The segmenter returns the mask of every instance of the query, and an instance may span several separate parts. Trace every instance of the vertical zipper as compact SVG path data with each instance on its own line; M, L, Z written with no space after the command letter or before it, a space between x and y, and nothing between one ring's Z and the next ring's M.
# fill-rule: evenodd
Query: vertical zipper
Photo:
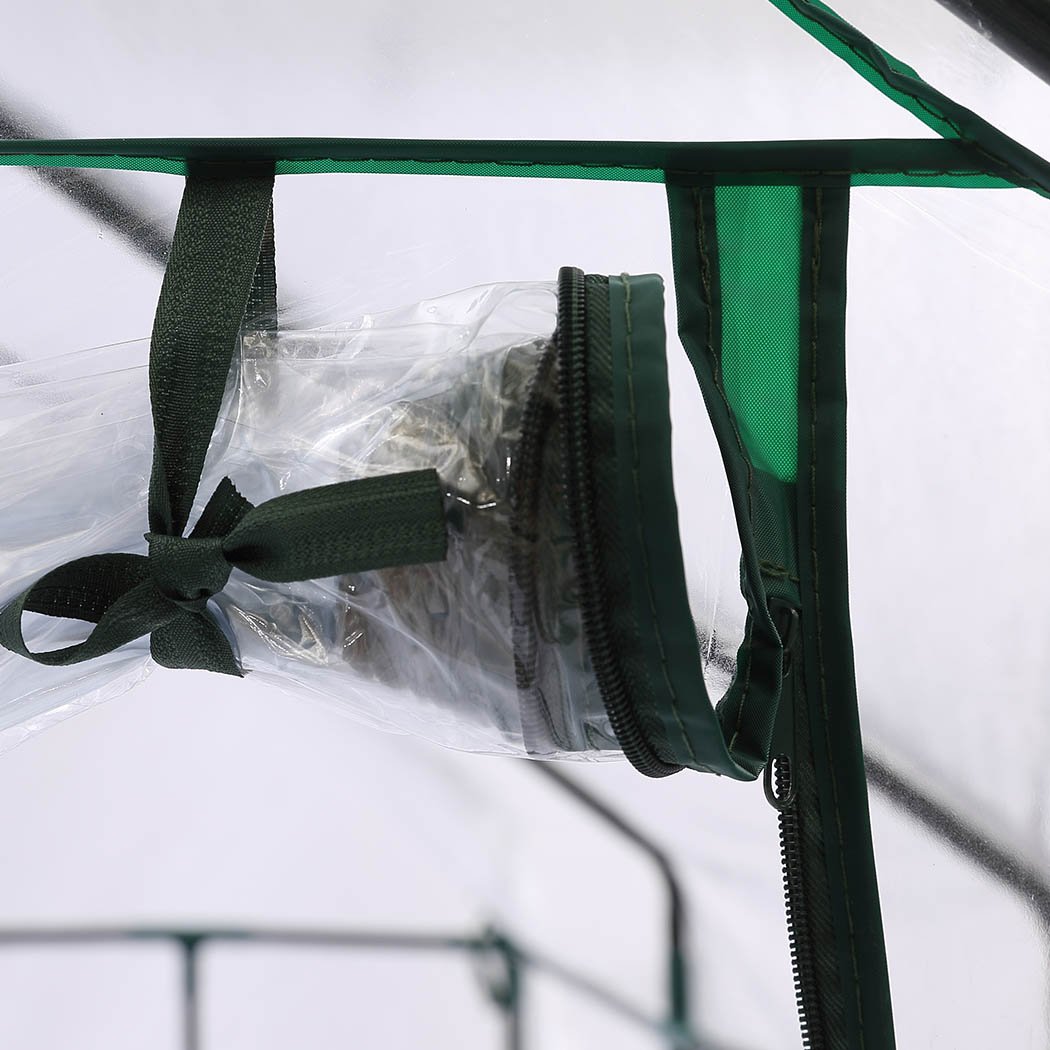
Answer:
M802 852L797 803L797 787L792 781L791 760L785 755L779 755L767 765L767 770L775 766L775 772L767 775L767 782L772 781L772 791L767 790L778 813L784 891L789 944L796 1002L804 1050L825 1050L826 1043L819 1017L818 989L814 963L814 952L807 912L807 903L802 871Z
M798 620L797 610L784 603L770 602L770 610L783 644L782 686L771 745L771 757L764 770L763 785L767 799L778 812L778 818L788 937L797 1007L804 1050L825 1050L825 1041L818 1021L819 1004L812 942L802 867L802 845L799 825L794 683L792 667Z
M565 266L559 272L557 329L555 334L558 356L558 401L563 428L566 495L572 526L574 559L579 582L581 616L592 666L614 732L623 752L635 768L648 776L661 777L676 772L682 767L664 762L655 752L647 736L629 688L609 620L610 606L604 576L593 481L594 452L588 410L588 358L586 312L586 278L581 270Z
M510 487L511 541L508 557L513 654L521 717L523 741L527 754L548 755L553 752L573 750L571 742L559 733L539 680L538 667L540 654L537 544L540 536L541 489L546 480L544 469L548 443L561 441L553 383L556 349L552 343L543 353L526 391L520 435Z
M820 816L820 808L812 762L804 684L799 661L799 612L785 603L770 601L770 609L784 645L783 684L775 723L770 759L763 774L766 797L778 813L786 918L797 1009L804 1050L847 1050L840 978L835 968L835 938Z

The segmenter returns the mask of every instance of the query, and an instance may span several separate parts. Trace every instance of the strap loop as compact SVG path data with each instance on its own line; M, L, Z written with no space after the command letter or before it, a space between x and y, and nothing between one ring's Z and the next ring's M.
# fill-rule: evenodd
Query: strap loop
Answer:
M441 481L434 469L343 482L280 496L255 507L226 478L218 485L189 537L183 535L196 495L246 309L256 315L261 300L270 302L269 324L276 315L272 257L272 175L221 178L195 175L188 178L154 322L149 371L155 438L149 497L148 555L104 554L76 560L52 571L0 611L0 645L38 663L62 666L98 657L149 633L152 655L161 665L242 674L229 640L207 605L225 587L234 566L267 581L287 582L445 559L447 542ZM22 632L22 612L85 620L96 625L84 642L48 652L30 652Z

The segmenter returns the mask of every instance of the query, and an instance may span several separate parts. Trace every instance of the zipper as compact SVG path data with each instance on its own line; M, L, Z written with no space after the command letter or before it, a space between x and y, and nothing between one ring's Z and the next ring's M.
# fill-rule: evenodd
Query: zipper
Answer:
M795 710L792 675L793 647L797 631L798 615L796 610L784 604L770 602L770 610L783 643L782 687L771 744L771 757L764 770L763 784L767 800L778 812L778 819L788 938L797 1007L804 1050L824 1050L825 1045L820 1027L816 1022L818 1012L817 983L813 959L814 955L802 869L802 850L798 806L797 755L795 745Z
M802 678L798 668L799 614L791 605L773 601L769 606L784 645L783 684L775 724L770 757L763 774L766 797L778 813L784 893L789 947L803 1050L846 1050L841 985L834 967L834 933L820 821L820 807L812 764Z
M624 753L635 768L648 776L661 777L678 771L681 767L664 762L651 746L631 694L611 628L595 502L592 470L594 451L589 420L585 275L578 268L564 267L559 271L557 328L555 335L558 357L558 401L563 427L564 471L567 500L573 532L573 554L579 581L581 615L590 659L614 733Z
M826 1046L822 1028L818 1021L820 1011L814 960L814 949L808 920L807 901L802 871L802 850L797 801L797 787L792 779L791 760L785 755L779 755L768 764L767 769L776 766L771 778L774 784L779 827L787 927L796 1002L804 1050L825 1050ZM796 795L796 800L779 805L779 799L788 799Z
M541 527L539 516L547 443L560 441L553 381L556 349L552 343L543 353L527 389L510 495L512 541L508 557L513 657L520 707L523 741L527 753L543 756L553 751L572 751L571 743L560 735L538 679L540 641L537 636L538 608L538 569L536 547Z

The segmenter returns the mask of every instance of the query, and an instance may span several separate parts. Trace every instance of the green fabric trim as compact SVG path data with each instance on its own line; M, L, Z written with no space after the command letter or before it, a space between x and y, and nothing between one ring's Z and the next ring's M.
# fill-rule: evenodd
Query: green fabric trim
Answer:
M635 634L640 642L646 682L675 761L690 768L718 773L742 780L752 780L762 767L744 764L729 754L718 719L707 698L699 649L686 588L672 476L672 457L662 279L655 275L610 277L608 286L618 491L617 500L618 532L626 556Z
M915 70L881 49L819 0L770 0L774 5L835 55L845 61L860 75L886 96L944 138L964 138L960 128L942 109L937 93L924 82Z
M770 0L773 5L853 69L882 93L946 139L962 140L974 148L993 167L1006 166L1008 178L1017 185L1033 189L1050 197L1050 163L1000 131L973 112L955 102L922 80L917 72L882 49L819 0ZM982 170L991 170L982 162Z
M754 466L723 381L723 287L715 189L710 187L667 186L680 337L701 388L726 469L742 551L741 588L749 609L745 637L738 652L736 676L729 690L716 709L731 756L749 768L761 769L767 760L782 683L782 644L767 603L772 596L797 604L797 575L795 559L793 486ZM800 249L797 239L790 253L797 259ZM729 237L736 230L731 222L724 233ZM730 244L730 250L736 252L741 246Z
M625 755L640 772L650 776L669 775L683 768L667 739L639 634L632 589L634 583L620 521L624 505L621 493L630 466L617 442L617 409L624 414L627 399L624 392L622 343L615 349L619 362L618 382L614 380L614 351L610 315L609 276L589 275L585 276L585 383L575 385L577 393L571 411L577 432L584 424L588 440L584 442L573 434L573 451L582 446L585 454L575 471L578 481L571 499L579 501L579 492L587 490L587 473L592 483L587 494L593 508L593 533L597 557L582 553L577 565L600 583L600 590L580 575L581 603L591 607L584 620L589 650L612 727ZM574 508L576 532L587 526L580 508ZM608 636L604 646L594 629L595 623ZM597 622L595 603L599 603L601 620Z
M719 187L715 189L716 222L722 295L722 382L753 465L783 481L793 481L797 467L797 374L798 370L801 209L801 190L797 187Z
M808 723L826 858L825 871L835 932L836 969L842 983L848 1045L857 1050L892 1050L894 1040L888 976L872 845L854 671L849 611L846 531L846 441L845 320L849 189L820 188L807 192L804 201L810 271L814 274L813 293L804 316L799 392L800 436L799 500L797 518L801 588L801 639L804 674L802 708Z
M911 187L969 189L1017 189L1016 184L1008 179L984 174L965 175L953 173L915 171L898 175L890 174L869 175L864 173L854 174L850 179L850 184L856 187L873 186L896 187ZM837 180L830 178L826 181L831 185L839 184ZM816 185L816 182L809 182L805 185Z
M526 162L472 161L445 160L441 161L405 160L344 160L325 158L313 160L283 160L276 163L277 173L283 175L321 174L326 173L457 176L480 177L505 177L635 182L661 184L664 180L663 168L628 165L616 165Z
M143 171L182 175L199 165L243 165L249 162L269 162L277 174L364 173L584 179L657 183L696 180L705 184L812 184L851 176L857 185L935 185L974 188L1008 188L1017 184L1014 169L969 143L956 140L893 139L723 143L474 141L343 139L209 139L119 140L8 140L0 142L0 165L91 168Z

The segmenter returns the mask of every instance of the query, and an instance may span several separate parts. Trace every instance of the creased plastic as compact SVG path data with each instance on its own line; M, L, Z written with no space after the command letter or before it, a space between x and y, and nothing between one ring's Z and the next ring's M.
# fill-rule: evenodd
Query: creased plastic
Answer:
M570 533L561 496L558 430L550 408L556 300L553 285L499 285L477 288L338 326L308 331L244 332L206 463L191 522L226 475L253 504L306 487L424 467L436 467L445 487L450 549L446 562L294 583L268 584L236 570L212 607L233 638L246 674L338 705L365 722L472 751L594 758L619 754L588 659L577 604ZM76 557L114 551L144 553L152 431L146 372L148 345L137 343L76 353L35 365L0 367L0 522L0 601L7 602L46 571ZM66 668L40 666L0 649L0 748L90 703L117 695L140 681L151 669L147 638L100 659ZM32 649L51 649L82 639L88 627L82 623L28 615L23 620Z

